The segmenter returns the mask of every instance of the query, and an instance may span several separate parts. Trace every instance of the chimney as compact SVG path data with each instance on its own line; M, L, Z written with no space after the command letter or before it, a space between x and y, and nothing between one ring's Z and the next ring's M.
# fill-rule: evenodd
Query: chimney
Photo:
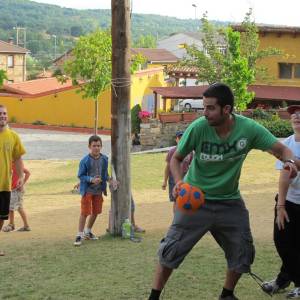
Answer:
M8 39L8 43L12 45L14 44L14 39L15 38L11 37Z

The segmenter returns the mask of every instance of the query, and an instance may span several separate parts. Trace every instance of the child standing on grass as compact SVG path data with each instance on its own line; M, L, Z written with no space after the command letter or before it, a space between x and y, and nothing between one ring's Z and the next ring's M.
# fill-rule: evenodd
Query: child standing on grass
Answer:
M82 197L81 202L81 212L79 220L79 229L74 244L76 246L81 246L83 239L96 240L98 239L92 232L91 230L97 217L102 211L103 198L102 195L107 195L106 191L108 178L108 157L101 153L102 141L100 137L96 135L94 135L89 138L89 154L84 157L80 162L78 174L78 178L80 179L80 193ZM89 215L89 217L86 229L85 228L86 220Z
M27 218L27 216L23 207L24 187L25 183L29 180L30 174L29 170L24 167L23 166L24 176L24 185L19 188L18 188L17 184L19 179L16 168L14 162L12 165L12 188L10 205L9 212L9 224L3 227L3 231L5 232L9 232L15 230L14 213L17 209L21 217L23 222L23 226L16 230L22 232L29 231L31 230L28 223Z

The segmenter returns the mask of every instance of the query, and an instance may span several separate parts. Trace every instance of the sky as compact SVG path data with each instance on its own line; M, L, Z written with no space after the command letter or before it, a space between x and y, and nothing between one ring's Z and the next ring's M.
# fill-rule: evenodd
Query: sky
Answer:
M299 15L300 5L300 0L210 0L206 1L202 0L131 0L133 13L156 14L167 16L171 16L183 19L192 18L200 18L207 10L208 14L208 19L233 22L241 22L249 8L253 8L255 22L259 23L292 26L300 26L300 19ZM52 4L58 5L64 7L82 9L110 9L111 4L111 0L33 0L36 2Z

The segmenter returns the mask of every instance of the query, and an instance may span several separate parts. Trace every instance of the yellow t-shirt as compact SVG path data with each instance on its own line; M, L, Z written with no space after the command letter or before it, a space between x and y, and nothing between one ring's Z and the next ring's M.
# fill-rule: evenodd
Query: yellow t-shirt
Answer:
M4 131L0 132L0 191L11 191L12 167L12 162L19 158L24 154L25 154L25 150L17 133L7 127Z

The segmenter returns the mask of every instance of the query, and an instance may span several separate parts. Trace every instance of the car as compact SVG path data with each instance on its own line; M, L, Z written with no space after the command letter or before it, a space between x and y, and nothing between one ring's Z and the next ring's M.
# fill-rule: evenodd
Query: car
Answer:
M203 110L204 108L203 103L203 99L180 99L178 102L179 111L180 110L192 110L190 109Z

